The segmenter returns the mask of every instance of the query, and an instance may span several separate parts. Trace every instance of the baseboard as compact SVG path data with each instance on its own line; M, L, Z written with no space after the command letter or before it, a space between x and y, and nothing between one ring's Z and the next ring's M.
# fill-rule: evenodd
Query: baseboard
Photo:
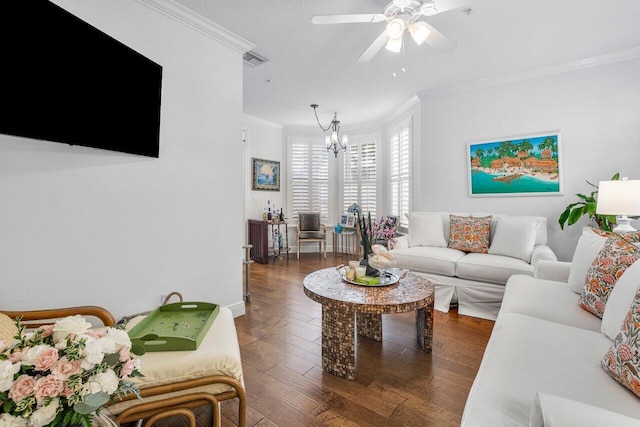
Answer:
M245 303L244 301L240 301L240 302L235 303L225 306L228 308L232 311L234 318L239 317L245 315L246 311Z

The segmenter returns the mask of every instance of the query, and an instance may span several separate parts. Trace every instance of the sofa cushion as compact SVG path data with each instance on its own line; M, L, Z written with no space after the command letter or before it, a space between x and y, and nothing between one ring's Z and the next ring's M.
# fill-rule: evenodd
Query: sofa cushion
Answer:
M466 252L481 253L488 253L491 216L481 218L467 217L463 217L455 215L450 215L450 219L449 248L455 249Z
M604 369L615 379L627 388L633 392L636 396L640 397L640 292L636 292L634 299L622 325L620 332L615 339L610 349L605 355L601 362Z
M447 242L444 236L444 223L441 213L424 213L416 214L408 213L406 216L408 220L409 232L409 243L410 247L419 246L447 247Z
M584 227L582 234L578 241L571 264L568 282L572 290L579 294L583 292L586 276L594 261L607 239L608 235L591 227Z
M607 240L592 265L587 274L584 288L580 298L580 303L581 307L599 317L603 315L608 298L617 281L628 267L636 261L640 255L640 248L634 243L638 241L638 233L626 233L623 236L613 233Z
M503 313L518 313L566 325L598 332L601 328L601 320L580 308L577 303L579 296L574 293L567 283L539 279L523 275L514 275L508 280L499 316Z
M447 276L454 276L456 272L456 262L461 258L465 256L464 252L448 248L432 247L423 246L425 247L416 247L405 249L397 249L392 252L397 256L398 265L413 270Z
M496 225L499 218L507 217L508 218L517 218L526 219L532 222L537 222L536 238L535 245L547 245L547 218L540 216L514 215L495 214L478 212L473 212L470 216L477 217L484 217L489 215L493 216L491 224L491 230L490 241L492 241L495 235Z
M456 266L456 276L460 278L499 284L505 284L511 275L518 274L524 274L533 275L533 266L519 259L498 255L469 253L457 261Z
M607 335L610 339L614 340L619 333L623 323L640 285L640 260L630 266L618 280L609 297L602 319L602 323L601 332Z
M531 259L531 255L535 244L536 236L539 220L534 220L524 217L508 217L504 216L497 219L495 227L495 234L488 250L488 254L501 255L517 258L529 263Z
M603 355L610 346L611 341L603 334L560 324L516 313L501 313L495 325L483 357L481 365L469 395L462 420L462 426L528 426L535 395L539 392L570 397L575 400L640 419L640 407L637 398L611 379L598 365Z

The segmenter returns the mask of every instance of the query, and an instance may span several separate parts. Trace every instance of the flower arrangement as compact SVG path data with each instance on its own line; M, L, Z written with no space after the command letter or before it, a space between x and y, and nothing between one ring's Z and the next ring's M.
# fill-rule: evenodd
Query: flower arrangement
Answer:
M396 229L396 222L394 218L388 217L381 217L379 221L374 219L372 222L371 213L368 213L368 217L360 216L358 212L358 221L361 233L361 244L363 247L363 252L367 257L372 251L371 246L378 241L388 242L394 237Z
M80 425L84 427L90 427L93 418L101 407L115 397L133 393L140 397L138 387L128 379L141 376L139 360L131 355L131 340L124 330L115 328L91 329L91 324L78 315L64 318L52 325L46 325L29 332L16 320L18 332L12 343L0 342L0 427L27 427Z

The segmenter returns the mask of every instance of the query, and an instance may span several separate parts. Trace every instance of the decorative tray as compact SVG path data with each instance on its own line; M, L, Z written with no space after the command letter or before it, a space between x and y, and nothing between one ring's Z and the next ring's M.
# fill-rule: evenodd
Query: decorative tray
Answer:
M173 351L196 350L219 312L220 307L216 304L201 302L180 302L160 306L148 315L128 332L133 345L142 345L147 352L160 351Z
M338 266L337 269L343 280L348 283L355 285L369 287L382 287L392 285L398 283L400 279L404 277L406 274L398 275L393 273L387 272L381 273L379 277L376 277L379 279L379 283L374 284L362 283L355 280L350 280L346 278L346 266Z

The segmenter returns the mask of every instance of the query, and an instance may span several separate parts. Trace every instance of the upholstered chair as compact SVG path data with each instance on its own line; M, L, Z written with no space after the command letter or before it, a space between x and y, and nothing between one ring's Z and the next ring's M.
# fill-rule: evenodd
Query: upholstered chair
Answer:
M324 258L326 258L326 228L320 221L320 212L302 212L298 214L298 221L296 237L297 249L297 257L299 260L300 254L300 244L307 242L317 242L319 246L319 252L324 254Z

